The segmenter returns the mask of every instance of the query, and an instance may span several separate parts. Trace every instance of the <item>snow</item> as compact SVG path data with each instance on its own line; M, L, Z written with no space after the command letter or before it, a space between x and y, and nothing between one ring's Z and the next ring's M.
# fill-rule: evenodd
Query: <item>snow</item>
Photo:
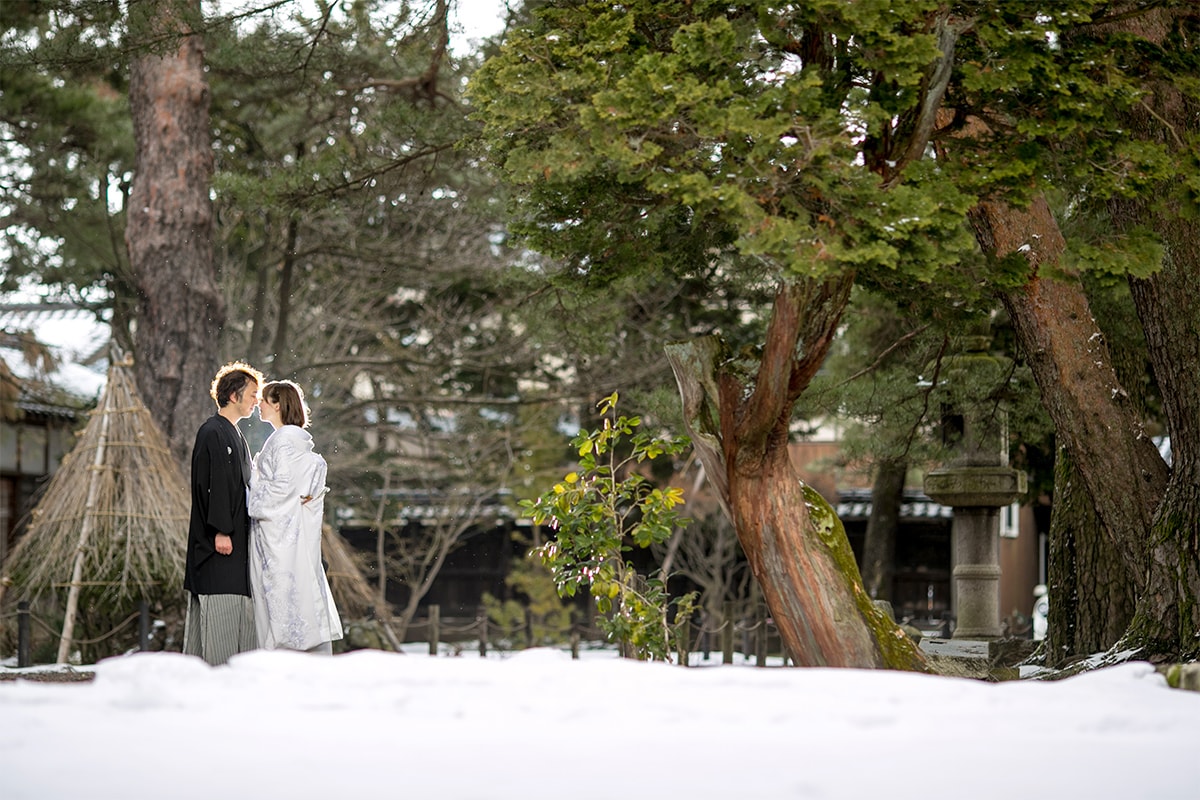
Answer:
M477 47L484 39L502 32L506 10L504 0L455 0L450 9L451 39L451 48L461 55Z
M1127 663L1056 682L1018 681L1000 684L884 671L708 666L693 668L627 661L605 652L573 660L563 651L540 649L515 654L451 657L359 651L330 658L278 651L243 653L221 668L175 653L141 653L102 661L92 683L0 682L0 796L8 800L71 798L303 798L436 797L440 800L681 798L995 798L1195 798L1200 795L1200 693L1171 689L1149 663Z

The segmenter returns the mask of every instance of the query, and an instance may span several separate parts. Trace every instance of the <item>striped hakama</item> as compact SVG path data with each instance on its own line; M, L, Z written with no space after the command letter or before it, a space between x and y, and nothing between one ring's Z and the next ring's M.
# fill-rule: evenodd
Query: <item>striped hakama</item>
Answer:
M212 666L224 665L235 653L256 649L258 645L254 619L253 605L250 597L232 594L199 595L189 592L189 601L185 621L184 654L199 656Z

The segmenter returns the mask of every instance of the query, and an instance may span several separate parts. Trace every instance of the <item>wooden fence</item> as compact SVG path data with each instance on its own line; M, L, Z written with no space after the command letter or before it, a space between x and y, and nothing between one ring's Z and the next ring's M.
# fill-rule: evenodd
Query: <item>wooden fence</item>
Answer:
M528 647L569 645L572 657L577 659L584 644L604 642L603 632L589 625L577 623L571 625L562 642L562 633L552 641L536 636L537 620L530 609L525 609L524 623L517 627L497 625L481 607L474 618L443 618L439 605L430 605L425 618L416 620L409 626L409 643L421 642L410 635L415 631L423 634L430 656L440 655L444 645L451 645L451 652L461 652L462 648L452 646L468 644L478 649L479 656L485 657L491 652L514 650ZM719 651L722 664L733 664L739 648L745 659L753 659L755 666L764 667L772 657L785 666L788 662L774 625L763 604L740 608L735 603L725 603L721 620L698 623L694 621L685 627L679 650L691 654L685 666L696 660L707 663ZM54 636L58 635L50 625L32 613L28 601L20 601L17 606L17 668L31 667L32 625L37 624ZM152 622L147 604L142 602L138 610L106 636L112 636L136 619L138 623L138 651L151 650Z
M738 604L726 602L722 619L710 624L692 622L684 628L684 634L679 649L694 655L704 662L711 660L715 652L720 652L722 664L733 664L738 647L746 659L753 659L756 666L765 667L773 657L784 665L789 663L774 625L764 605L756 605L738 614ZM439 605L430 605L425 618L416 620L409 626L409 643L427 642L429 655L438 656L444 643L449 645L470 643L477 648L480 656L486 657L490 650L523 648L504 647L502 643L516 639L519 633L526 646L540 646L534 634L535 621L531 611L526 609L524 626L520 629L498 626L482 608L474 618L444 618ZM605 637L597 628L574 623L569 629L568 640L572 657L579 658L581 643L602 641ZM423 638L413 638L413 630L424 634Z

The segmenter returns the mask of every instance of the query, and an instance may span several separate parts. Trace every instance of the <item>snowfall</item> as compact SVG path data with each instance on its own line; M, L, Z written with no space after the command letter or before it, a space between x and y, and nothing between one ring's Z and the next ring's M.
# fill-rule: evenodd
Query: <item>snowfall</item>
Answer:
M1000 683L884 671L721 665L719 656L690 668L625 660L605 651L577 659L552 648L510 653L439 655L361 651L326 657L279 651L244 652L219 668L177 653L136 653L99 662L91 682L51 683L20 679L0 682L0 798L7 800L186 798L438 798L442 800L672 798L935 798L1004 799L1200 798L1200 693L1170 688L1150 664L1135 661L1056 681L1023 680Z

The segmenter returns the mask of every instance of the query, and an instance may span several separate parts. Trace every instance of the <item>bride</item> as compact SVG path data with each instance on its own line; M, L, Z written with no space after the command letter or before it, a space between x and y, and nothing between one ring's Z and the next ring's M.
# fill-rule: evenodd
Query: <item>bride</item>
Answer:
M307 431L309 416L301 389L290 381L272 381L263 386L259 411L261 418L275 429L255 459L255 475L251 485L248 506L251 521L250 574L252 599L260 647L332 654L332 641L343 638L342 627L320 556L327 462L313 450L313 439Z

